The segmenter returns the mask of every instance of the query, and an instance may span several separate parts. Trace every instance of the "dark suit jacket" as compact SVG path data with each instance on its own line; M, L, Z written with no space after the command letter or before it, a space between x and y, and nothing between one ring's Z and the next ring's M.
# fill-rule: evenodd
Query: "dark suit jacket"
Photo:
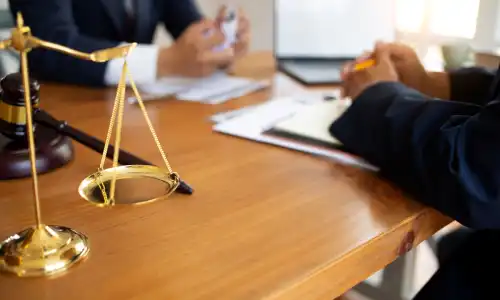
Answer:
M162 22L175 39L191 24L202 18L193 0L137 0L135 31L131 32L123 0L10 0L10 9L14 16L20 11L23 15L26 25L30 26L34 35L42 39L64 45L81 51L88 52L115 46L124 41L143 43L151 43L158 24ZM79 60L51 51L36 49L29 54L29 61L31 73L38 79L78 84L99 86L104 84L105 63L96 63Z
M470 68L451 73L452 101L445 101L432 99L400 83L385 82L377 84L367 89L356 99L346 113L331 126L331 133L343 143L347 149L365 158L380 167L382 175L386 176L424 203L437 209L467 226L482 229L500 228L500 117L499 86L500 72L496 74L480 69Z
M453 102L432 99L400 83L378 83L364 91L342 117L332 124L329 131L352 152L365 158L380 167L381 174L397 184L423 203L432 207L457 220L464 225L479 230L477 235L459 249L447 265L443 266L418 299L482 299L489 290L498 293L495 283L484 274L490 271L497 273L500 263L498 256L500 252L500 149L500 70L496 74L479 68L466 68L450 74Z

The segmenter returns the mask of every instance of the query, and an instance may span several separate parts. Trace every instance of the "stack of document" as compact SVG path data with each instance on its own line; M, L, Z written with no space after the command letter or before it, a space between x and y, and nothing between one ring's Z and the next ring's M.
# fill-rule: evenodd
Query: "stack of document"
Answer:
M267 130L265 133L313 145L327 147L337 147L342 144L329 133L329 128L333 121L342 115L347 106L340 104L340 101L323 101L323 102L307 106L293 116L277 123L273 125L271 129Z
M346 108L345 101L324 101L319 103L309 104L289 98L280 98L240 111L232 111L233 115L219 115L219 122L212 127L214 131L255 141L274 145L307 153L331 158L349 164L374 170L378 169L359 158L338 150L340 143L333 137L329 136L328 127ZM320 143L309 142L315 141Z
M167 77L160 79L154 83L144 84L138 87L145 95L143 100L154 100L163 98L167 96L175 96L178 100L198 102L210 104L219 104L229 100L243 96L267 87L271 84L267 81L260 81L244 78L231 76L222 72L203 78ZM133 104L137 100L132 97L128 100Z
M277 73L273 78L272 90L271 93L272 97L268 101L273 101L286 98L290 101L298 102L306 105L318 103L324 103L327 101L331 101L340 100L341 96L340 89L336 88L324 89L308 89L289 77L281 73ZM234 118L248 112L253 109L261 105L262 104L257 104L229 111L218 113L210 117L210 122L219 123Z

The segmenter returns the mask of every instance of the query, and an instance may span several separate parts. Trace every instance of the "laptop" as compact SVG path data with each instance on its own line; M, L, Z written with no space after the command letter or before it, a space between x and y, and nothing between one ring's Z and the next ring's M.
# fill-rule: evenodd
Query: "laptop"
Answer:
M341 72L343 65L361 55L364 51L373 49L375 42L379 40L390 42L395 40L396 29L395 18L396 0L274 0L274 55L277 62L278 70L306 85L333 84L341 82Z

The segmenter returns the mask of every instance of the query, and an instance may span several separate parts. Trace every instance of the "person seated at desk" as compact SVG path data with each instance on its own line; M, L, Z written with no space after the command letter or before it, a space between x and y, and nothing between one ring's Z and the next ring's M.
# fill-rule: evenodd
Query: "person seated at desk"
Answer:
M223 9L220 10L217 20L210 20L202 16L193 0L14 0L9 0L12 15L21 12L27 26L31 27L33 34L39 38L85 52L89 52L117 46L125 42L137 42L138 46L128 57L129 67L137 83L154 81L158 77L173 75L195 77L208 75L219 69L228 67L238 58L247 52L250 40L250 24L243 12L239 12L237 40L233 47L219 51L213 51L214 47L223 43L225 38L220 29L220 19L223 15ZM52 51L36 49L29 54L30 69L37 79L60 82L93 86L115 85L119 81L123 60L113 60L107 63L96 63L77 59ZM163 24L176 41L170 48L151 45L158 23Z
M412 49L403 45L378 43L372 55L376 62L371 68L355 71L348 65L344 74L344 93L353 100L351 107L331 125L330 132L352 152L380 167L381 174L415 197L415 199L438 210L470 228L471 232L440 264L440 268L415 298L428 300L493 299L499 294L495 275L500 269L500 182L500 69L494 72L475 67L460 69L449 73L427 72Z

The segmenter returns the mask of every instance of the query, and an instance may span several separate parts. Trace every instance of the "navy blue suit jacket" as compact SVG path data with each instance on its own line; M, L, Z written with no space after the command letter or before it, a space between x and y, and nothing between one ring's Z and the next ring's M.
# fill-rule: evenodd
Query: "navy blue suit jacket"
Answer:
M26 25L30 26L34 35L45 40L61 44L80 51L89 52L115 46L122 42L151 43L158 24L163 23L172 36L176 39L192 23L201 19L201 15L193 0L138 0L135 11L136 19L134 32L130 32L130 27L124 5L124 0L10 0L10 9L14 16L20 11L23 15ZM41 80L45 80L95 86L99 86L104 84L105 63L95 63L76 59L56 52L36 49L29 54L30 69L35 77Z
M500 70L495 74L479 68L466 68L450 74L452 101L432 99L400 83L378 83L365 90L353 103L343 116L331 125L330 132L345 145L348 150L365 158L380 167L381 173L423 203L430 206L476 230L453 249L442 249L452 254L442 262L438 271L418 294L414 300L465 300L488 299L499 292L494 275L500 268L500 171Z
M452 101L432 99L400 83L387 82L375 84L363 92L341 118L332 124L330 131L338 139L352 152L380 167L381 173L410 193L418 200L433 207L469 227L483 229L500 229L500 109L499 92L500 70L497 74L478 68L466 68L450 74Z

